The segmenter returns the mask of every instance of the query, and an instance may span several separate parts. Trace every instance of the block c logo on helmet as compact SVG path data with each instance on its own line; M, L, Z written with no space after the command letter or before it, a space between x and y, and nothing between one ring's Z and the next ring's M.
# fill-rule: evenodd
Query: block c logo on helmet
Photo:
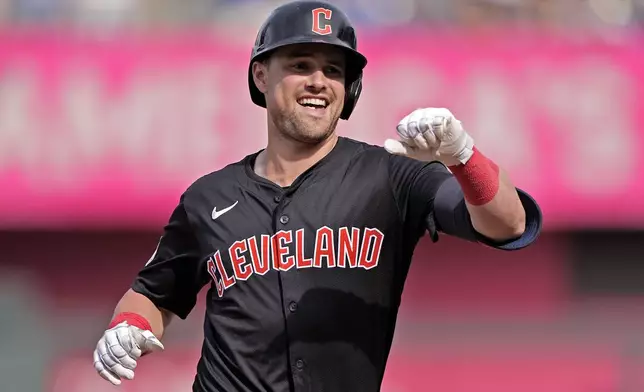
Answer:
M332 33L332 26L326 21L330 22L332 15L332 10L324 8L317 8L312 10L312 31L317 34L322 35L328 35ZM323 23L322 18L325 18Z

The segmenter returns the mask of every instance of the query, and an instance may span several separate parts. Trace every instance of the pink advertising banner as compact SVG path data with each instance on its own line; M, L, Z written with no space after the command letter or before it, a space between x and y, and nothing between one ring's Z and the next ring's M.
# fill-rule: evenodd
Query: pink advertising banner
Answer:
M0 34L0 227L116 227L155 228L164 223L183 190L196 178L262 148L265 142L265 113L249 101L246 72L253 35L226 32L155 36L128 35L92 38L61 34ZM340 134L378 144L395 135L395 126L400 118L417 107L449 107L475 137L480 148L510 172L515 183L535 196L544 210L546 228L589 227L593 226L644 227L644 53L639 35L616 44L505 34L494 36L448 35L429 30L365 32L360 46L369 59L362 96L351 120L340 125Z

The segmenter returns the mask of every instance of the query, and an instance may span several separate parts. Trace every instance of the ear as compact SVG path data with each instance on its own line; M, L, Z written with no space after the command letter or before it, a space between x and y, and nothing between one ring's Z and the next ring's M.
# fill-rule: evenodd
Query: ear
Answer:
M255 85L261 93L266 93L267 89L267 68L268 64L265 62L261 62L257 61L252 64L252 73Z

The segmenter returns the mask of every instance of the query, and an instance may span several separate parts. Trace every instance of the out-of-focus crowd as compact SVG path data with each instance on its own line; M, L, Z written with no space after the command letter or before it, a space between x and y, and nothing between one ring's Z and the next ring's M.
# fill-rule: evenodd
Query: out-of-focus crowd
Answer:
M350 17L358 24L383 26L406 24L415 24L455 28L477 28L490 26L533 27L552 29L597 29L641 26L644 19L644 0L330 0L346 10ZM0 27L45 26L60 26L85 29L120 28L182 28L194 26L224 26L256 27L271 9L288 0L0 0Z

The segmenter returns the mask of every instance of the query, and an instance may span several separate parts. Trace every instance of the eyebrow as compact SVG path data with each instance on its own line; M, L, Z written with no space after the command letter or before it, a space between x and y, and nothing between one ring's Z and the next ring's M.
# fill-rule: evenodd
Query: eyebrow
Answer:
M313 56L313 52L309 51L299 50L298 51L294 51L288 54L287 57L291 59L296 58ZM338 67L342 67L343 65L342 60L336 59L329 59L328 62L330 64Z

